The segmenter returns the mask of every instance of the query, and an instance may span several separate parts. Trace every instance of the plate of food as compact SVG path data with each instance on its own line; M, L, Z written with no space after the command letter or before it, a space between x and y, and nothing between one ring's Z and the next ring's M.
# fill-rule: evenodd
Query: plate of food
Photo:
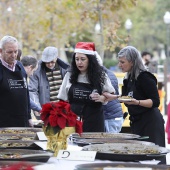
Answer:
M97 139L82 139L74 140L73 142L79 146L81 147L92 144L97 144L112 143L123 143L121 144L128 143L134 144L149 145L155 145L154 143L145 141L133 140L120 139L116 139L112 138L108 139L102 138L104 139L100 138L95 138Z
M25 161L46 162L50 159L49 158L53 156L53 153L48 151L35 150L21 149L0 149L0 161Z
M132 101L133 98L129 96L122 96L118 97L118 100L121 102L128 102Z
M170 168L170 166L168 165L155 165L147 164L143 165L145 164L134 163L130 162L131 163L125 162L127 163L121 162L113 163L113 162L111 163L89 163L76 165L75 170L106 170L106 169L110 170L108 169L112 170L110 169L116 170L116 169L118 170L123 169L121 170L126 169L139 169L143 170L141 169L147 170L145 169L154 170L169 170Z
M39 150L42 148L40 147L39 146L34 143L38 141L35 140L33 141L29 140L27 141L17 140L3 140L1 141L0 139L0 148L13 149L28 149Z
M140 136L135 134L121 133L115 133L99 132L84 132L80 134L76 133L74 133L70 135L70 137L74 142L74 139L80 140L81 139L103 139L107 140L112 139L139 139L142 137Z
M1 134L0 137L0 141L3 140L16 140L29 141L38 140L38 138L36 134L16 134L18 135L14 134L15 135L11 134Z
M103 144L96 144L88 145L84 146L82 150L85 151L97 151L96 158L97 159L105 160L120 161L134 161L149 160L158 159L158 160L164 157L165 158L167 153L169 153L170 152L167 148L163 147L159 147L158 145L149 145L133 144L133 145L130 143L107 143Z
M14 135L21 134L32 134L33 135L37 133L37 132L41 132L44 130L41 128L31 128L27 127L29 128L23 127L11 127L9 128L0 128L0 132L1 136L3 134L14 134L12 135L16 134Z

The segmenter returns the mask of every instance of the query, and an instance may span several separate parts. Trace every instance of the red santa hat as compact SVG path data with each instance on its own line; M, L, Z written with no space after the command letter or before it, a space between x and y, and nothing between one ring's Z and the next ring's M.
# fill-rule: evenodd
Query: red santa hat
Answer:
M78 42L75 47L74 53L75 52L76 53L80 53L92 55L96 55L95 46L96 45L92 42Z

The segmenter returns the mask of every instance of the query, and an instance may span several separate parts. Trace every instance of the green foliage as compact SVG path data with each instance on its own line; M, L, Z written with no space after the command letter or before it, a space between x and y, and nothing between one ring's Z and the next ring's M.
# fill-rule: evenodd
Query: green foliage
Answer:
M8 35L12 35L18 38L22 47L24 54L31 54L36 51L37 55L47 46L54 46L61 48L70 43L72 45L79 41L94 41L96 45L97 49L114 51L116 46L121 48L129 44L135 46L141 51L146 50L151 51L160 49L159 44L166 44L166 26L163 21L163 17L166 11L169 11L170 7L169 1L157 0L82 0L47 0L49 1L41 0L4 0L0 2L0 12L1 16L0 23L1 24L0 31L0 36ZM130 18L133 24L133 26L129 33L125 29L124 24L127 18ZM95 25L99 22L102 27L99 33L95 33ZM7 11L8 6L12 8L11 12ZM72 34L76 34L76 36L72 36Z
M115 66L118 64L118 60L105 58L103 64L105 67L109 69L110 67Z

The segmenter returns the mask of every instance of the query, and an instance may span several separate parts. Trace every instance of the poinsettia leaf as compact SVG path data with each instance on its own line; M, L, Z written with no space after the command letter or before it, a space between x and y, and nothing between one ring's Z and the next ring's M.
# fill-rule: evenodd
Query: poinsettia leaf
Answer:
M49 119L45 119L47 120L44 120L44 126L47 126L49 122Z
M56 114L51 114L49 117L49 122L52 127L58 126L57 119L58 119L58 115Z
M81 121L76 121L76 132L80 134L82 133L83 129L83 122Z
M82 124L81 122L77 122L77 115L71 110L70 105L68 102L62 101L61 100L58 102L52 102L44 104L41 113L41 118L44 122L45 126L49 126L53 129L54 133L56 133L61 129L65 128L66 126L75 127L76 127L77 131L77 132L81 133L82 131Z
M72 127L76 126L76 120L68 120L68 126Z
M49 113L52 108L52 107L51 103L47 103L42 105L42 109L41 112L43 113L44 112Z
M66 127L66 119L63 117L58 117L58 118L57 122L59 127L62 129Z

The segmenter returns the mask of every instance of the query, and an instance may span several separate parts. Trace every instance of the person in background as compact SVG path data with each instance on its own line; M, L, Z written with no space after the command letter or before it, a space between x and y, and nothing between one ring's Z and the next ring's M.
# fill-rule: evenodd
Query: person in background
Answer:
M159 108L160 112L163 114L164 108L164 104L165 92L163 88L164 84L162 82L158 82L158 92L160 100L160 104L158 108Z
M102 94L102 92L106 91L111 93L115 93L115 90L110 81L103 68L99 64L97 60L96 55L95 46L93 42L78 42L76 45L73 56L71 64L71 71L67 72L65 76L59 91L58 98L65 101L69 102L71 106L71 110L81 118L83 122L83 132L105 132L104 123L104 117L103 112L102 103L105 103L105 98ZM116 99L118 95L114 95Z
M20 61L22 54L22 50L20 49L18 49L17 60Z
M30 56L25 56L21 63L24 64L24 68L26 72L28 78L29 77L32 75L33 71L32 71L30 66L30 69L28 69L30 65L30 64L34 64L32 65L35 66L35 62L37 63L38 61L34 58L35 59L31 59L34 57ZM30 109L31 109L36 112L40 112L41 108L42 107L40 107L35 103L34 102L30 97ZM22 51L23 50L19 49L18 50L17 60L20 61L22 57ZM33 126L33 124L31 120L30 121L30 125ZM36 69L38 68L34 69L34 72Z
M21 59L21 63L22 63L26 72L28 79L32 74L33 76L33 73L37 70L38 66L38 62L36 58L32 56L23 56ZM35 111L40 112L41 108L42 107L40 107L35 103L34 102L30 97L30 108Z
M116 100L109 101L106 105L103 105L103 110L105 121L105 128L106 132L119 133L121 130L123 122L123 113L121 105L118 99L114 99ZM105 67L103 65L103 62L100 56L98 55L96 55L98 61L101 66L103 66L104 69L110 80L115 90L115 94L118 95L119 95L118 82L117 78L113 72Z
M147 70L151 72L152 73L157 73L157 67L158 63L156 61L152 61L153 57L153 56L150 52L144 51L141 53L143 63Z
M0 112L1 116L0 123L0 127L28 127L29 125L29 121L31 118L30 111L31 113L30 106L30 102L28 88L27 84L25 71L22 64L18 61L15 59L17 59L18 49L18 42L16 38L8 35L3 37L0 41L0 52L1 56L0 61Z
M157 86L157 79L152 73L148 72L143 64L140 53L135 47L131 46L127 46L121 50L118 54L119 66L122 72L127 72L123 82L122 92L122 96L128 96L132 97L131 102L124 102L127 108L130 115L130 124L132 133L142 136L149 136L148 141L157 144L157 145L165 147L165 138L164 121L163 117L158 108L160 103L158 91ZM112 94L107 93L102 94L109 100L113 100Z
M147 70L148 68L148 66L151 61L152 57L153 57L152 54L146 51L143 51L141 54L143 63Z
M70 66L67 64L58 57L58 52L57 48L50 46L45 48L42 54L42 58L38 65L38 69L34 72L33 76L30 76L29 85L29 90L31 99L40 107L44 104L50 102L58 101L57 97L59 88L60 88L62 81L63 78L66 72L66 69ZM40 117L39 113L35 112L33 113L35 114L37 119L41 118Z

